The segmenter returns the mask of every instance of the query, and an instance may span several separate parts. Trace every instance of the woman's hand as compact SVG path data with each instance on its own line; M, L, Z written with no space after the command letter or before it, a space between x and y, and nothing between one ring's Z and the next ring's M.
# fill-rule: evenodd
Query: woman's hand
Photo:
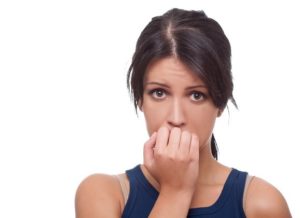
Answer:
M169 193L183 191L192 195L194 191L198 175L199 159L199 141L197 135L191 133L187 131L183 131L179 128L172 128L170 132L167 127L161 127L158 132L153 133L149 140L144 144L144 165L150 173L160 184L160 192L165 192Z

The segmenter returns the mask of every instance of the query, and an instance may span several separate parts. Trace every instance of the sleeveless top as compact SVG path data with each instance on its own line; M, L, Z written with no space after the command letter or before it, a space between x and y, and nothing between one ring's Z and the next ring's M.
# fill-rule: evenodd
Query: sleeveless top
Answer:
M246 218L243 208L243 196L245 184L247 173L239 171L233 168L230 173L225 183L221 193L219 197L216 202L212 205L207 207L195 208L190 208L188 213L187 218ZM139 165L132 169L125 171L129 179L130 189L128 198L127 202L123 211L122 218L147 218L149 215L158 197L159 193L149 182L144 175Z

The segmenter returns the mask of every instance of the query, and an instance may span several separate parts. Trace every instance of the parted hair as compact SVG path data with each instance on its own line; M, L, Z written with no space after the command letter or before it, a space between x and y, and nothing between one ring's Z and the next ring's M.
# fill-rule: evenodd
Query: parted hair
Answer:
M139 102L143 103L144 81L147 68L153 61L172 56L177 58L205 83L207 87L209 95L216 107L222 110L227 106L228 100L231 100L234 105L237 106L233 95L233 85L231 69L231 48L230 43L220 25L214 19L210 18L202 11L186 10L174 8L159 16L153 17L143 30L138 38L134 54L133 55L131 64L128 70L127 79L127 85L133 100L136 111ZM215 159L219 158L216 141L213 134L211 141L211 150Z

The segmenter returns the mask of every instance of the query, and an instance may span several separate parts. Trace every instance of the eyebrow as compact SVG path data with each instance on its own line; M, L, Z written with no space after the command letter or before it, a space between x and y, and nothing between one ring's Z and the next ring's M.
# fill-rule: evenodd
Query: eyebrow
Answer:
M171 88L166 84L157 82L147 82L146 85L157 85L162 86L167 88ZM198 88L208 88L204 85L193 85L195 86L191 86L184 88L187 90Z

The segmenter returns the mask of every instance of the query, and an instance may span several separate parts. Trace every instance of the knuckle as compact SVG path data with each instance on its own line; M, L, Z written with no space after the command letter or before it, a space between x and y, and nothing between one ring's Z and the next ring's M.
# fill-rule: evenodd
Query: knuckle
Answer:
M162 157L163 155L164 157L164 153L163 149L158 149L157 152L158 155Z
M155 157L159 159L163 157L163 153L161 149L155 149L154 152Z
M178 159L179 162L182 163L187 163L188 159L182 156L181 155Z
M188 163L190 159L191 158L187 155L182 154L178 155L178 158L177 158L179 162L184 163Z
M173 153L168 155L168 159L172 161L176 161L177 159L176 155Z

